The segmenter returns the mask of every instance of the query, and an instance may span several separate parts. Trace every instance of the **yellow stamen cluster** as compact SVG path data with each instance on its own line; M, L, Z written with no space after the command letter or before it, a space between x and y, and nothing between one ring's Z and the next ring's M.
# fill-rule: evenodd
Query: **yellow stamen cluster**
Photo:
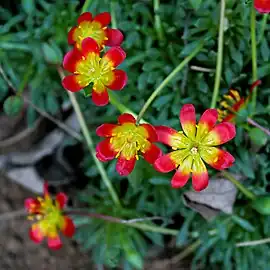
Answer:
M139 151L143 153L149 148L150 144L150 143L147 139L147 133L143 127L137 126L135 124L131 123L126 123L122 125L115 128L111 137L110 142L114 151L117 152L116 158L117 158L121 155L128 160L129 160L135 156L137 160L139 159L138 154Z

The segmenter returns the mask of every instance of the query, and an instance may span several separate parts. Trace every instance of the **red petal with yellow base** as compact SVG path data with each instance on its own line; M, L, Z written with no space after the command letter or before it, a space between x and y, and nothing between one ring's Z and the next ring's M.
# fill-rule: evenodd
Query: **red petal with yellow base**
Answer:
M72 219L67 216L64 216L64 223L62 228L61 229L62 233L66 236L68 237L72 237L74 235L75 231L75 227L73 222Z
M68 198L66 194L62 192L61 192L57 194L56 197L56 202L58 203L58 207L61 209L63 209L66 204L67 204Z
M56 235L52 237L48 237L47 241L48 245L49 248L53 250L57 250L61 248L62 247L62 243L59 235Z
M111 17L110 13L106 12L102 12L104 13L101 13L95 16L93 20L94 21L98 22L104 27L108 25L108 23L109 25L111 21Z
M62 86L67 90L72 91L70 92L75 92L79 91L87 85L80 85L78 81L79 81L79 76L81 75L68 75L70 76L66 76L62 81Z
M195 138L196 128L196 118L195 109L193 105L191 104L185 104L180 111L180 115L179 116L181 125L184 132L187 136L187 137L194 138Z
M136 162L136 157L134 157L128 160L124 157L121 154L117 161L116 167L116 171L122 176L126 176L130 174L133 170Z
M33 213L34 210L35 212L35 209L40 207L40 202L36 199L31 198L27 198L26 200L25 198L24 205L25 208L28 212Z
M155 129L157 133L158 137L158 142L160 142L167 145L172 146L171 143L171 137L175 135L177 135L178 132L172 128L165 126L155 126Z
M101 90L97 91L93 88L92 91L92 100L95 105L100 106L104 106L108 104L109 102L109 97L107 89L104 86L104 90L100 91Z
M79 16L79 17L77 21L78 21L78 25L79 24L84 21L92 21L92 14L89 12L85 12L83 13Z
M215 147L207 147L206 151L202 151L201 156L206 163L207 163L214 168L218 170L223 170L228 168L232 166L235 160L233 156L228 152Z
M128 78L126 72L125 72L122 70L113 70L113 80L110 84L106 85L109 89L114 90L121 90L127 83Z
M111 137L113 133L113 130L118 126L114 124L110 124L104 123L106 124L103 124L96 129L96 134L101 137Z
M81 52L75 48L65 54L63 61L63 65L64 69L72 73L76 72L77 68L77 64L81 61L83 56Z
M73 45L75 41L74 37L74 33L77 28L76 26L75 26L71 28L68 33L68 44L72 45L72 43Z
M205 165L201 158L198 157L194 159L192 167L192 185L195 191L200 191L204 189L208 186L209 178L207 170Z
M270 1L268 0L255 0L254 3L254 5L255 9L261 13L270 13Z
M154 168L158 171L164 173L170 172L171 171L175 169L176 169L177 165L171 158L171 153L164 155L157 159L154 164Z
M99 160L103 162L108 161L114 159L117 154L118 153L114 151L111 146L110 139L111 138L108 138L98 143L96 147L96 156Z
M122 114L118 117L118 122L119 124L130 123L134 123L134 124L136 123L136 119L130 114L126 113Z
M122 63L126 57L126 53L124 51L121 47L112 47L105 53L102 59L103 61L103 59L111 62L113 67L116 67Z
M157 145L151 144L149 149L143 153L143 156L145 160L151 164L152 164L162 155L162 151L156 146Z
M108 39L105 43L106 46L120 46L120 45L122 42L124 38L124 37L121 31L117 29L110 29L110 28L106 30L107 37Z
M38 224L33 224L31 228L29 230L29 235L30 239L36 243L40 243L44 238L44 236Z
M192 156L187 156L189 157L185 158L181 165L178 168L171 181L171 184L173 188L180 188L184 186L187 182L190 176L191 168L193 160Z
M91 37L87 37L89 38L85 38L82 42L81 47L82 54L86 57L91 53L93 53L97 55L100 55L99 47L97 42L93 39Z
M218 117L218 113L216 109L209 109L205 111L199 120L197 129L196 138L201 139L208 133L212 130L217 121Z
M214 127L202 141L202 144L210 146L220 145L225 143L234 138L236 134L235 125L229 122L222 122Z

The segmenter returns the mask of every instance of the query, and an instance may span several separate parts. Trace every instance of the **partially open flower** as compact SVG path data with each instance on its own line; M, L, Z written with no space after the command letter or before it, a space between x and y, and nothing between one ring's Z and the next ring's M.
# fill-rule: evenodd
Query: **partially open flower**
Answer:
M104 124L98 127L96 131L97 135L106 138L97 145L96 150L96 155L99 160L103 162L118 158L116 169L119 174L125 176L131 173L134 168L136 160L140 159L139 158L138 154L142 154L145 160L151 164L153 164L157 158L161 156L161 150L153 143L157 141L157 135L155 130L151 124L144 124L136 125L136 119L130 114L124 113L118 117L118 124Z
M110 13L106 12L99 14L93 18L91 12L85 12L79 16L78 21L78 26L72 27L68 34L68 43L72 45L74 44L77 49L81 49L82 42L85 38L90 37L94 39L97 43L100 50L105 46L120 46L123 40L123 34L117 29L111 29L106 26L111 22L111 18Z
M75 231L75 229L72 219L62 213L63 208L67 202L67 196L63 193L58 193L54 202L48 192L48 186L45 182L44 187L44 198L39 197L37 198L29 198L25 200L25 207L28 213L28 219L31 220L36 221L31 227L29 233L30 239L39 244L46 236L49 248L54 249L58 249L62 247L62 243L59 234L60 230L64 235L68 237L72 237Z
M218 110L218 121L221 122L234 122L236 116L239 111L247 106L247 104L255 87L256 87L261 84L261 80L256 80L251 86L249 95L246 97L241 97L238 91L234 89L230 89L228 94L224 95L223 98L220 103L220 107Z
M217 170L222 170L228 168L233 165L234 159L232 155L225 151L215 147L215 146L223 144L235 137L236 132L233 124L226 122L216 125L215 126L218 116L217 110L213 109L206 110L201 117L197 126L196 122L195 107L191 104L185 104L180 111L180 120L183 130L179 132L171 128L164 126L159 126L155 127L158 135L158 141L171 146L174 151L159 158L155 161L154 166L158 171L165 173L177 169L171 181L172 187L177 188L183 187L187 182L192 172L192 183L193 187L196 191L200 191L204 189L208 186L208 173L204 161Z
M269 13L270 11L270 0L254 0L254 5L255 9L261 13Z
M114 90L120 90L127 84L127 76L124 71L115 69L118 65L122 63L126 56L125 52L119 47L114 47L110 49L100 59L100 53L98 45L94 39L90 38L83 39L81 51L75 48L66 54L63 61L63 67L68 71L73 73L73 75L69 75L64 78L62 82L63 87L69 91L76 92L86 87L90 84L93 84L92 93L92 99L95 104L99 106L104 106L109 102L109 98L107 88Z

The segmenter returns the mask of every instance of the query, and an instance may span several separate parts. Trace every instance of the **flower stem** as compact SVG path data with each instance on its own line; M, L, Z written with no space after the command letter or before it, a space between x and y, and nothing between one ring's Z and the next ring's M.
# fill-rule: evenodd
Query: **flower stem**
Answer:
M115 29L117 28L117 23L115 13L115 1L113 0L111 0L110 6L111 16L111 20L112 28Z
M251 47L252 65L252 79L254 82L257 81L257 50L256 45L257 47L256 40L256 11L253 5L252 4L251 11L250 27L251 37ZM254 89L252 95L252 111L254 114L254 112L256 108L257 90L257 87L255 88Z
M268 14L264 14L263 17L261 24L259 37L258 40L257 45L261 43L263 38L266 27L267 26Z
M145 231L157 232L163 234L174 235L175 237L178 233L178 231L176 230L159 227L155 225L152 225L140 222L130 222L133 220L123 220L119 218L114 217L101 214L97 213L91 213L86 211L78 210L68 210L64 213L71 215L75 215L84 216L91 218L102 219L109 222L123 224L127 226L136 228ZM154 217L153 220L158 218Z
M234 184L245 196L252 200L254 200L256 198L255 194L254 194L243 186L239 181L232 176L229 172L225 171L222 172L222 173L224 177Z
M204 41L201 41L198 46L194 49L192 53L185 58L166 78L163 81L154 91L148 99L142 108L137 118L137 124L138 124L149 106L150 106L153 101L160 93L167 84L176 76L178 72L182 70L184 66L200 52L204 45Z
M84 3L83 7L82 8L82 13L86 12L88 9L92 1L93 0L86 0Z
M263 127L255 121L253 119L249 118L247 118L247 122L251 125L258 128L263 131L266 135L270 136L270 130L264 127Z
M219 91L221 76L222 70L223 56L223 52L224 28L225 10L226 4L226 0L221 0L220 15L219 33L218 42L218 53L217 57L216 70L214 87L211 104L211 108L215 108L216 107L217 99L219 95Z
M109 178L108 177L103 165L96 157L94 144L88 129L84 118L74 93L67 91L75 112L77 116L79 123L88 146L90 153L91 154L98 169L102 179L104 183L108 189L111 196L115 204L119 207L121 207L121 204L117 194L112 185ZM61 67L58 67L58 71L61 78L63 79L64 77L64 73Z
M153 0L154 10L155 14L154 18L155 16L155 27L158 37L159 41L162 42L164 41L164 34L162 26L161 21L159 14L159 10L160 2L159 0Z

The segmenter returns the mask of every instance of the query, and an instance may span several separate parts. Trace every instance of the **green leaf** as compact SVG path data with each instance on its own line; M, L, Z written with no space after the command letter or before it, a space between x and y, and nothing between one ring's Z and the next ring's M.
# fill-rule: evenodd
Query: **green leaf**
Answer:
M268 61L269 61L270 52L269 47L267 43L267 40L264 38L262 41L260 49L262 57L265 62Z
M193 219L196 214L195 212L191 212L187 218L186 218L184 223L181 228L176 238L176 246L183 246L181 245L186 244L188 237L188 230L191 223Z
M172 94L166 94L168 95L163 95L157 98L153 104L152 106L155 108L160 109L166 105L171 103L169 102L172 100L173 96Z
M83 89L84 93L84 96L87 97L91 96L93 87L93 83L91 83Z
M268 63L258 68L258 78L262 78L270 74L270 64Z
M232 215L232 220L241 227L247 231L252 232L256 231L255 230L255 227L246 220L244 219L234 215L233 217Z
M48 94L46 97L46 107L48 111L49 112L54 115L55 114L59 111L59 105L57 100L55 96L51 94Z
M261 129L257 128L254 128L250 129L248 133L249 133L250 138L255 144L259 146L263 146L267 143L268 137Z
M130 263L131 264L137 269L143 269L143 261L141 256L134 250L128 249L130 250L125 250L126 255L127 259Z
M190 3L192 7L196 10L199 8L202 2L202 0L189 0Z
M150 183L154 185L169 185L170 183L168 179L168 178L160 176L161 177L155 176L153 178L152 176L149 180Z
M44 56L45 59L48 63L53 64L61 64L62 59L61 56L57 50L47 43L43 43L42 45L42 49Z
M34 0L22 0L22 7L23 9L28 15L32 14L35 8L35 4Z
M257 197L254 201L253 200L251 206L258 212L263 215L270 215L270 196L259 196L261 197Z
M0 101L1 101L7 96L8 92L8 88L7 84L3 81L1 77L0 78Z
M9 96L5 101L3 107L5 113L9 116L15 116L19 114L23 107L24 102L22 98L23 97L17 96Z

